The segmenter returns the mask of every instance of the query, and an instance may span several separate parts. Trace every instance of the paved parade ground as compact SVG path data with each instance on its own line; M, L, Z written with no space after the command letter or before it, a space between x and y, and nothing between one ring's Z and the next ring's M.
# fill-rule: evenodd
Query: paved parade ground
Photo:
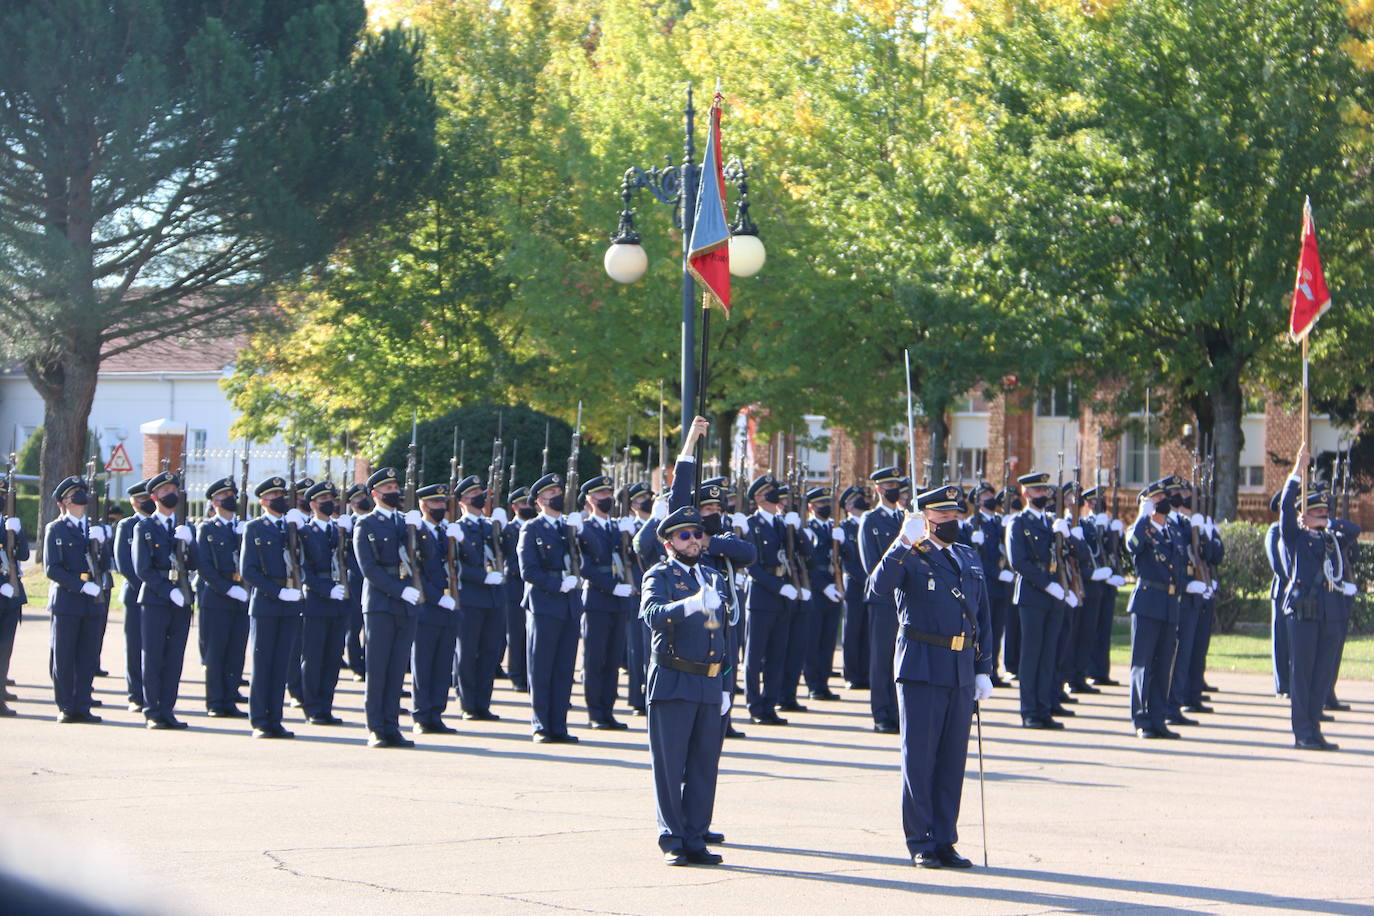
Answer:
M1128 728L1125 687L1082 699L1065 732L1049 733L1018 728L1013 690L999 690L987 705L984 730L990 869L918 871L905 855L899 818L899 738L871 732L866 693L841 689L842 702L816 702L784 728L743 725L747 739L726 742L714 827L727 835L722 867L668 868L660 863L643 718L619 734L576 728L579 746L537 746L530 743L525 697L499 681L496 723L453 722L458 736L419 736L416 750L368 750L363 744L361 684L345 681L337 710L347 727L312 727L289 715L296 741L253 741L245 723L205 718L193 636L178 715L192 725L188 732L150 732L123 706L118 612L112 616L103 660L116 677L96 679L103 725L57 725L44 665L48 625L43 611L30 609L19 632L14 667L17 719L0 720L0 803L4 860L138 911L284 914L532 912L549 909L613 913L1032 913L1305 911L1338 914L1374 912L1374 683L1343 680L1340 695L1354 707L1325 728L1338 754L1292 750L1285 704L1271 696L1268 676L1211 672L1216 711L1178 741L1141 741ZM958 849L981 865L976 758L971 757ZM576 705L570 722L586 722Z

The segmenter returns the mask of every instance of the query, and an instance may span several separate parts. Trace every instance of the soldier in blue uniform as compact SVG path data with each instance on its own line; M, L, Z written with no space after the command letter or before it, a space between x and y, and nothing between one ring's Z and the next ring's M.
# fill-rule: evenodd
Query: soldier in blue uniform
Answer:
M647 713L645 694L651 631L640 620L637 611L625 617L626 636L627 701L636 717ZM653 495L645 481L638 481L628 484L625 496L632 513L622 519L629 523L632 546L650 519L650 507ZM640 550L634 549L626 561L632 565L632 581L641 584L645 568Z
M524 583L520 576L518 545L522 526L537 515L537 511L530 503L528 487L516 487L509 495L510 520L501 530L505 580L504 610L506 621L506 658L505 669L514 689L521 692L528 692L526 621L523 600Z
M844 539L836 545L841 554L845 585L842 633L842 674L849 689L867 689L869 685L869 629L865 596L867 573L860 555L860 535L863 515L870 507L866 493L862 487L853 484L843 492L839 501L844 511L844 518L839 527Z
M1002 555L1011 573L1011 580L1006 580L1008 587L1008 606L1006 624L1002 642L1003 661L1002 666L1007 673L1014 677L1018 676L1020 656L1020 613L1014 599L1016 575L1010 564L1010 559L1006 551L1006 533L1015 517L1025 509L1025 503L1020 494L1019 489L1007 487L1000 492L999 497L1002 510L1003 532Z
M1194 703L1189 694L1189 685L1193 677L1192 666L1196 659L1196 650L1207 602L1212 597L1211 576L1205 573L1208 556L1208 541L1202 517L1193 511L1191 483L1181 477L1171 476L1167 490L1170 501L1173 532L1181 548L1184 564L1184 588L1179 601L1180 608L1177 646L1170 679L1166 722L1171 725L1196 725L1197 721L1186 716L1182 707ZM1198 535L1198 553L1193 553L1192 540L1195 527Z
M187 595L191 593L191 582L180 580L176 562L178 543L185 545L187 575L195 567L194 534L189 526L176 524L175 513L180 501L178 477L165 470L149 479L148 492L156 504L155 514L138 522L132 550L135 571L142 584L139 597L142 613L142 674L144 693L144 712L147 728L157 730L186 728L186 724L176 719L172 711L176 703L193 610Z
M124 619L126 682L129 712L142 713L143 707L141 609L137 599L142 587L133 563L133 543L138 523L155 512L155 504L147 492L148 478L129 486L127 494L135 512L120 521L115 530L114 565L123 578L122 597L124 608Z
M957 543L962 492L957 486L941 486L921 493L916 502L921 514L910 514L903 520L898 537L885 551L870 580L871 592L895 598L899 619L896 670L901 721L903 801L902 818L907 848L915 865L927 868L969 868L972 862L956 853L957 825L974 705L991 696L992 653L982 640L992 630L985 572L976 549Z
M344 722L332 712L347 632L349 605L345 599L347 563L339 564L339 550L342 534L333 517L337 507L338 489L331 481L321 481L307 489L305 496L310 512L309 522L298 529L304 592L300 657L300 697L307 722L316 725L340 725Z
M8 674L17 629L27 597L22 580L22 564L30 558L30 547L19 518L7 516L0 511L0 717L13 717L17 713L8 707L6 701L18 698L8 692ZM5 506L8 491L5 477L0 476L0 510ZM7 546L10 536L14 542L12 556Z
M238 708L240 683L244 668L249 633L248 592L242 584L239 566L241 538L235 513L238 507L239 494L233 478L221 478L206 487L206 502L213 515L197 528L197 601L200 611L200 626L206 676L206 707L209 716L219 718L246 718L248 714Z
M574 513L564 517L565 500L562 476L553 472L540 478L529 490L540 511L538 516L522 525L518 546L521 578L525 584L522 605L527 611L527 675L529 680L533 739L539 743L577 743L578 739L568 733L566 721L575 667L581 611L580 578L571 567L568 538L576 536L582 520Z
M1337 525L1331 521L1328 494L1315 488L1307 494L1306 505L1300 508L1302 471L1310 457L1305 444L1300 448L1292 474L1284 486L1280 504L1280 541L1289 578L1282 602L1289 633L1291 723L1297 748L1307 750L1335 750L1339 747L1321 734L1322 709L1332 689L1349 618L1349 606L1344 599L1357 593L1344 562L1344 546L1357 538L1360 528L1348 522Z
M868 585L865 594L869 627L869 678L870 704L876 732L894 734L900 731L898 701L894 670L894 658L898 625L896 605L891 593L880 594L872 590L872 575L881 559L898 535L904 515L901 503L903 479L897 467L887 467L874 472L871 476L879 497L878 505L864 514L861 520L859 537L860 555Z
M1204 692L1212 689L1205 684L1206 661L1215 620L1215 613L1219 583L1219 570L1225 558L1225 547L1219 531L1211 518L1195 515L1200 525L1199 550L1211 576L1200 613L1197 631L1182 699L1184 712L1209 713L1214 710L1204 704Z
M49 608L51 615L50 662L59 723L94 723L102 720L91 713L92 689L100 648L101 587L91 573L88 550L92 538L85 514L89 496L84 479L69 476L58 484L53 494L62 513L46 526L43 558L46 577L55 584L49 589Z
M804 493L792 494L790 485L785 484L779 488L784 502L781 507L785 538L788 528L792 530L797 559L799 599L792 605L792 611L786 618L787 633L780 692L777 697L777 710L787 712L804 712L808 709L797 700L797 691L816 624L814 618L816 613L815 594L810 587L811 541L805 536L803 516Z
M749 517L747 540L755 548L756 560L748 567L749 581L746 589L745 694L751 720L757 724L784 725L788 722L777 715L775 707L782 698L791 616L799 613L798 604L805 597L790 578L786 546L787 517L780 511L781 485L771 474L763 474L750 484L745 497L755 503L757 511ZM799 537L800 521L798 517L795 534Z
M1287 698L1289 694L1289 678L1291 667L1288 646L1288 629L1283 607L1283 597L1287 589L1287 572L1284 566L1284 554L1280 538L1280 522L1276 519L1267 529L1264 542L1268 563L1272 573L1269 593L1271 609L1271 658L1276 696ZM1274 493L1269 505L1270 512L1277 516L1283 491Z
M1180 737L1166 726L1167 704L1171 668L1175 654L1180 597L1185 585L1186 555L1175 531L1169 521L1170 503L1166 490L1167 478L1147 485L1141 492L1139 514L1127 534L1126 547L1133 557L1137 581L1128 606L1132 626L1131 671L1131 716L1138 737L1150 739Z
M249 605L252 670L250 681L250 719L255 739L281 739L295 737L281 725L288 669L294 660L295 634L298 630L303 595L300 582L292 582L288 554L287 514L290 510L284 477L274 476L261 481L253 490L263 512L244 527L240 552L240 578L251 589Z
M1074 694L1096 694L1102 692L1087 682L1099 668L1096 656L1104 642L1109 645L1117 588L1125 582L1115 573L1107 547L1110 525L1105 513L1101 489L1095 486L1083 491L1081 513L1078 525L1083 533L1082 548L1088 562L1084 567L1084 603L1079 612L1079 622L1069 688ZM1108 629L1104 638L1102 627Z
M398 512L404 501L396 468L383 467L372 474L366 483L377 507L355 523L353 531L354 549L364 578L363 603L367 674L365 703L369 748L410 748L415 744L400 733L399 716L403 683L417 625L418 606L425 596L412 583L411 564L420 562L406 550L408 519Z
M968 542L978 551L982 567L985 571L990 610L991 630L985 635L986 647L992 656L991 683L996 687L1008 685L999 676L1000 652L1011 604L1011 586L1015 581L1015 575L1006 559L1003 516L999 513L1002 503L1001 497L991 485L982 480L974 489L970 499L978 509L970 518L972 526Z
M457 494L461 511L461 521L456 520L448 528L460 528L461 598L458 614L457 654L455 665L458 693L465 720L494 721L500 718L490 709L494 680L507 644L506 591L507 558L502 553L500 569L492 546L500 537L503 551L507 542L504 528L507 521L502 507L493 507L491 519L483 516L489 492L478 476L470 476L459 482ZM518 672L523 675L523 662L509 673L513 680ZM512 554L518 549L518 541L512 546Z
M448 556L450 539L458 548L465 539L463 525L446 520L449 489L447 484L437 483L417 488L416 494L420 509L407 513L407 525L419 514L421 523L416 529L419 565L423 587L411 651L413 710L413 729L416 734L453 734L457 731L442 721L455 673L455 652L459 634L459 599L465 600L461 584L458 596L450 593ZM458 558L460 577L467 566Z
M294 708L304 708L301 677L304 641L304 616L306 605L303 591L301 606L301 616L294 634L291 655L292 659L288 669L287 684L287 692L291 699L289 704ZM307 525L311 516L311 509L306 495L315 485L315 481L308 476L298 479L295 483L296 505L289 507L285 516L286 524L295 527L298 531ZM298 563L303 566L303 561L298 558ZM300 544L298 535L298 550Z
M845 534L834 514L835 496L827 486L810 489L806 496L810 515L805 528L811 547L809 566L814 604L803 672L810 698L818 700L839 700L838 695L831 691L828 682L834 667L834 658L844 606L842 589L836 583L832 564L834 555L845 542Z
M345 540L344 554L347 565L348 585L348 628L346 638L346 662L355 682L365 679L365 652L362 640L363 634L362 596L363 578L353 546L352 532L357 520L371 511L376 506L364 484L355 483L345 492L349 511L341 515L337 520L340 533Z
M1018 673L1021 717L1024 728L1059 729L1064 725L1053 717L1058 691L1055 679L1055 658L1064 617L1066 592L1055 576L1053 521L1047 511L1052 490L1047 472L1032 472L1017 478L1029 503L1005 527L1005 549L1009 564L1016 575L1011 601L1019 620L1019 652Z
M583 668L585 698L591 727L595 729L625 730L628 726L613 717L620 664L625 654L625 618L633 611L635 587L628 581L624 559L620 553L620 526L610 515L613 504L613 484L609 477L600 475L585 481L580 490L586 519L578 534L581 551Z
M640 616L653 632L648 684L648 731L653 768L660 846L666 865L717 865L723 860L705 846L712 818L719 761L723 738L722 719L729 711L732 696L723 678L729 652L728 639L720 614L726 603L726 586L717 570L699 561L707 537L701 513L688 505L669 514L657 528L668 558L649 569L644 578Z

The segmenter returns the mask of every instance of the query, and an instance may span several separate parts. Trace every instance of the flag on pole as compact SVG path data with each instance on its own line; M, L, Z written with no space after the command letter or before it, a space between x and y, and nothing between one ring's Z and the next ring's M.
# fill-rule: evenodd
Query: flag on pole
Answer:
M731 236L726 215L725 187L720 146L720 127L722 96L718 87L709 112L709 132L688 252L688 269L702 286L708 307L713 300L729 315L730 303L729 242Z
M1301 248L1290 318L1290 337L1295 342L1304 340L1320 316L1330 308L1331 302L1320 260L1317 240L1309 197L1304 204Z

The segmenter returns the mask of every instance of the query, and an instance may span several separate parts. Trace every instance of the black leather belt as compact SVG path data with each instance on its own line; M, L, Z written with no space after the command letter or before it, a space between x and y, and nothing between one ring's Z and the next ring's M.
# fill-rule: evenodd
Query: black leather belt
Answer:
M716 676L720 673L722 666L721 662L709 663L693 662L668 654L655 652L652 656L654 663L662 667L682 672L712 677Z
M903 626L902 631L903 636L908 640L957 651L961 651L966 645L966 635L962 633L954 636L948 636L923 632L908 626Z
M1168 594L1172 595L1176 593L1176 588L1174 584L1151 579L1147 579L1142 577L1137 580L1139 584L1163 591L1167 591Z

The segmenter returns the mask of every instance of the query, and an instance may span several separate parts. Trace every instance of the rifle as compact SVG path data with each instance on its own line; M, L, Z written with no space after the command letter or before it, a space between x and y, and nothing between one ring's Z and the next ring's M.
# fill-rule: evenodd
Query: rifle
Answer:
M502 440L503 424L502 414L498 410L498 431L493 444L491 464L489 468L487 510L488 514L502 505L502 484L504 476L504 449ZM501 541L501 527L499 522L492 520L491 527L489 570L504 573L505 565Z
M621 582L630 585L633 594L639 594L639 580L635 574L638 570L637 557L632 547L632 539L628 532L622 529L619 532L618 553L613 554L613 566ZM632 420L627 418L626 442L622 454L622 467L618 482L618 509L620 519L631 516L629 492L631 475L630 471L631 433Z
M458 428L455 424L453 432L453 448L450 459L450 471L448 507L449 524L460 524L460 502L458 492L458 487L462 477L459 454L460 446ZM446 538L446 553L445 562L448 581L448 590L457 607L459 602L460 584L460 558L455 538Z
M667 462L666 455L666 444L664 420L664 382L660 379L660 389L658 427L658 440L657 444L660 467L659 485L661 491L667 491L668 487L666 479Z
M418 505L416 492L418 485L417 477L418 471L417 412L413 412L411 441L408 446L408 453L404 481L404 506L407 511L417 509ZM415 526L406 523L408 570L411 586L423 595L423 581L419 551L418 532ZM461 463L458 472L461 474Z
M86 559L90 580L100 588L100 598L107 597L100 543L88 537L86 541ZM97 460L93 455L86 464L85 484L88 493L94 497ZM92 497L86 516L88 530L99 522L97 515L99 507L99 500Z
M512 444L507 493L513 492L516 488L516 476L518 452L518 439L514 439Z
M832 519L831 524L832 530L841 526L843 507L840 500L840 473L837 467L832 466L831 481L832 511ZM831 550L831 572L833 583L839 595L844 596L843 561L838 543L834 541L832 535Z
M189 500L186 488L186 477L188 461L188 454L185 437L183 437L183 447L180 455L178 472L176 476L177 484L178 502L174 514L175 522L174 527L180 527L186 524L189 506ZM193 593L188 570L189 544L177 539L174 546L175 562L179 586L185 600L185 607L190 608L193 597Z
M784 525L785 533L785 548L789 577L792 585L800 591L804 589L809 591L809 573L805 565L798 556L796 540L796 530L790 525ZM785 476L789 492L788 509L797 513L799 491L802 487L801 473L795 449L786 457Z
M298 590L302 588L302 580L299 547L299 535L297 529L289 521L285 524L287 539L287 587ZM288 470L287 482L288 486L287 501L290 508L298 508L299 498L296 485L297 477L296 457L297 447L294 443L288 446L287 456Z
M542 453L540 477L547 474L549 465L549 448L550 424L546 420L546 430L545 441Z
M576 425L571 438L570 451L564 488L565 500L565 510L569 509L569 499L575 500L578 488L577 467L580 451L580 431L582 419L582 402L579 400ZM567 547L567 575L579 576L581 567L580 546L577 534L570 526L565 526L565 539Z
M1346 443L1346 452L1343 473L1341 480L1341 492L1340 496L1341 510L1341 517L1349 520L1350 512L1350 485L1351 463L1351 453L1353 446L1353 439Z
M19 593L19 581L16 540L15 532L5 528L5 554L6 578L17 597ZM6 519L15 517L16 506L15 477L17 454L12 450L8 457L8 464L6 472L6 490L4 512Z
M1074 584L1075 577L1070 568L1064 534L1055 531L1054 540L1054 551L1051 564L1050 574L1056 575L1059 583L1066 593L1072 591L1079 595L1080 605L1082 596ZM1062 449L1062 439L1063 433L1061 428L1061 450L1057 453L1058 463L1056 493L1058 516L1063 517L1063 510L1067 502L1063 494L1064 472L1064 453Z
M240 460L240 503L237 514L240 520L246 522L248 518L248 511L249 457L250 441L245 437L243 454Z
M1122 541L1121 534L1112 529L1109 523L1108 531L1110 535L1111 555L1111 567L1117 575L1121 575L1122 569L1122 557L1121 553ZM1110 475L1112 495L1111 520L1115 521L1119 519L1119 484L1120 472L1119 465L1120 457L1118 453L1118 464L1110 469Z
M1199 548L1198 524L1194 518L1190 516L1189 573L1194 579L1210 583L1212 577ZM1192 465L1190 471L1190 483L1195 499L1199 499L1202 481L1201 476L1199 434L1192 453ZM1198 515L1198 507L1194 506L1194 515Z

